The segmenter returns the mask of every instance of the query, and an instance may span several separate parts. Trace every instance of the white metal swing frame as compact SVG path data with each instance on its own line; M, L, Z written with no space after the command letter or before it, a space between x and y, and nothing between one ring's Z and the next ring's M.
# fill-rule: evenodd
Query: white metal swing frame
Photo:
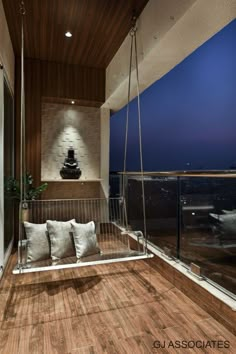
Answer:
M24 177L26 169L25 148L25 104L24 81L24 21L25 9L23 0L20 4L21 22L21 40L22 44L21 49L21 121L20 180L21 200L19 208L19 231L18 254L18 262L12 273L17 274L51 270L82 267L93 265L144 259L153 257L153 254L148 253L147 246L146 219L144 181L144 177L142 180L142 199L144 232L132 232L128 227L125 196L125 184L123 180L122 198L112 198L59 200L40 200L26 201L26 190ZM42 261L27 263L27 253L28 241L25 236L23 221L27 212L27 221L34 223L44 223L48 220L59 220L63 221L73 219L81 223L94 220L96 224L96 232L101 253L99 254L78 259L75 257L64 258L56 262L49 259ZM134 47L137 87L138 120L139 128L139 148L141 172L143 178L142 137L141 126L140 101L136 33L137 29L136 24L136 18L133 17L130 33L131 39L128 91L128 99L126 119L126 127L124 157L124 174L126 170L127 145L129 122L129 110L133 49ZM130 241L136 239L131 245Z

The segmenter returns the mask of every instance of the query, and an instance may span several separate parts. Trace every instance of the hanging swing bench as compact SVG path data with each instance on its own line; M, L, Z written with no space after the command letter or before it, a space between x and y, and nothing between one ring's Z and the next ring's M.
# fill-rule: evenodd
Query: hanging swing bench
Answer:
M24 178L26 169L25 156L25 108L24 85L24 18L25 12L24 1L20 2L20 10L22 19L21 34L21 114L21 129L20 172L21 200L19 210L19 227L18 262L14 269L12 274L19 274L40 271L44 271L118 262L143 259L153 257L153 255L148 253L147 244L145 200L143 171L141 121L140 109L136 33L136 18L132 18L132 27L130 33L131 40L127 107L123 178L122 197L118 198L79 199L65 200L60 199L52 200L26 200L26 190ZM139 145L142 185L143 231L133 231L129 229L127 219L124 181L126 169L127 141L129 124L129 110L131 79L131 73L133 57L133 50L136 71L139 136Z

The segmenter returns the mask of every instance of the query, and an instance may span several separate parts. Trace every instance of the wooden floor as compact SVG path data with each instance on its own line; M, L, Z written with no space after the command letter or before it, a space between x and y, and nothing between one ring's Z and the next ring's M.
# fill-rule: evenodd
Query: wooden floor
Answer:
M36 353L51 354L58 353L62 354L97 353L119 354L160 353L236 353L236 337L188 298L157 272L154 267L150 265L153 260L130 262L98 266L19 275L12 275L11 271L16 261L15 254L11 259L0 284L0 354L32 354ZM171 340L202 341L230 341L230 349L179 349L167 348ZM154 341L160 341L166 348L156 350L153 346Z

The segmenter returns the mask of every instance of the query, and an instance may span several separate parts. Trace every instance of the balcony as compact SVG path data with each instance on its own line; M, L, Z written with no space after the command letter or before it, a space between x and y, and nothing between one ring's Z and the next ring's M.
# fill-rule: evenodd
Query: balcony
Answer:
M231 228L227 228L215 215L234 215L236 196L234 192L235 181L234 176L222 177L179 175L175 176L145 175L145 182L148 243L148 247L156 256L150 259L52 271L14 275L12 271L17 261L17 254L13 252L0 284L0 353L138 353L177 352L181 353L185 350L208 353L213 352L233 353L236 345L235 328L236 319L235 296L235 238ZM140 175L126 175L127 212L130 228L142 230L142 219ZM111 176L111 193L113 197L119 195L121 177L118 174ZM139 240L133 239L135 245Z
M236 178L234 173L224 175L220 173L210 177L210 173L201 174L196 173L169 173L165 175L161 173L144 174L146 209L147 231L149 243L168 253L169 257L180 261L188 267L193 263L201 268L201 276L208 281L214 282L216 286L220 286L232 298L236 299L236 269L235 265L236 257ZM129 173L125 177L127 202L128 219L131 229L143 229L143 220L141 184L141 175ZM114 177L111 175L111 193L113 193ZM114 191L117 193L117 182Z
M0 353L22 354L27 353L157 353L185 352L187 345L189 351L209 353L215 352L233 353L236 345L236 340L234 335L181 291L175 285L160 274L160 263L157 258L127 263L117 263L77 269L68 269L51 272L25 274L16 276L11 273L16 261L16 255L12 255L1 283L0 292L0 319L1 323L0 338Z
M173 280L167 272L174 272L166 264L173 266L187 276L190 274L200 287L212 294L212 301L225 301L235 312L236 288L236 177L234 171L219 172L215 171L201 172L194 171L190 172L145 173L144 177L147 233L149 248L166 262L162 263L163 273L168 279ZM141 179L140 173L131 172L126 174L124 179L127 204L128 221L130 228L143 230L143 221ZM119 194L119 183L122 179L120 174L110 174L111 195ZM195 287L194 283L187 286ZM182 284L182 289L187 287Z

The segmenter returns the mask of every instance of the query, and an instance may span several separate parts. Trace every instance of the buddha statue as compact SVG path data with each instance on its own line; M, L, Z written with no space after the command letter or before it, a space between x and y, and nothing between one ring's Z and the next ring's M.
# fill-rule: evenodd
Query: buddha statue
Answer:
M79 167L78 162L74 155L75 153L73 148L71 146L68 150L67 156L65 159L63 166L60 171L60 174L63 179L79 179L81 175L81 171Z

